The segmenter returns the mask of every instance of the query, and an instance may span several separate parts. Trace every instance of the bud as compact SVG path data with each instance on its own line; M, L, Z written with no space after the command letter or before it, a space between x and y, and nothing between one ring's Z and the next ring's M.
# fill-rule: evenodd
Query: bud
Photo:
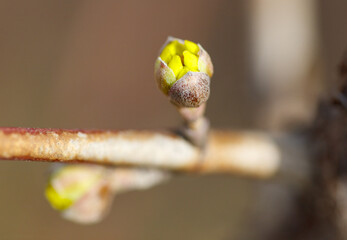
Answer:
M53 208L62 212L64 217L80 223L90 223L97 222L107 211L112 199L112 193L109 181L110 170L100 166L86 165L67 165L61 167L53 173L46 188L45 193L47 199Z
M160 170L150 169L111 168L102 166L78 164L76 165L64 165L54 171L50 179L46 188L45 193L47 199L53 208L60 211L63 217L67 219L78 223L85 224L95 223L101 220L107 213L115 195L124 192L135 190L147 189L168 179L169 174Z
M159 89L170 98L170 101L179 107L199 107L208 100L210 89L210 78L213 74L213 66L210 57L200 44L196 44L190 41L169 37L162 49L160 54L155 63L155 76Z

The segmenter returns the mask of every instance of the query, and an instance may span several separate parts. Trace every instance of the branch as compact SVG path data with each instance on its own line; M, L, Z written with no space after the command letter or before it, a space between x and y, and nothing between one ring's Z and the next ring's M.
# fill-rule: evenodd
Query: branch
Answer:
M281 154L278 145L269 137L261 133L247 132L239 132L211 131L205 150L201 150L179 135L172 133L128 130L122 131L96 131L74 130L15 128L0 128L0 159L15 160L46 161L52 162L57 161L66 163L79 162L102 164L109 164L117 166L153 167L176 171L208 173L234 173L266 178L274 176L280 169Z

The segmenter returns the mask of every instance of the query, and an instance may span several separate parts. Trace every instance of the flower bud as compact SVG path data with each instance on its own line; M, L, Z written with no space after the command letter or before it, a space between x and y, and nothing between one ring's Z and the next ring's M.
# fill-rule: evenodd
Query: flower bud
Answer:
M45 193L47 199L53 208L60 211L63 217L67 219L78 223L85 224L95 223L101 220L107 213L115 195L124 192L135 190L147 189L168 179L170 174L159 170L151 169L111 168L102 166L78 164L76 165L64 165L54 171L50 179L46 188Z
M54 172L46 188L45 194L47 198L50 202L53 208L60 210L64 210L68 208L76 201L88 191L91 186L98 182L101 177L100 172L86 166L67 165L61 168Z
M170 98L170 101L179 107L198 107L207 101L210 91L210 78L213 74L213 66L210 57L200 44L196 44L190 41L169 37L162 49L160 54L155 63L155 76L158 86L162 92Z
M64 217L79 223L92 223L98 221L107 211L113 196L108 178L111 172L107 169L99 166L85 165L67 165L60 168L53 173L46 188L45 193L47 199L53 208L62 212Z

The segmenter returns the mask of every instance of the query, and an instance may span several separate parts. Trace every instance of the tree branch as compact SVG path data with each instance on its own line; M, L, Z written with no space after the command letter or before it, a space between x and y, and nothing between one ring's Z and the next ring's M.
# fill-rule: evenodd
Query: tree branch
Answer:
M0 128L0 159L15 160L46 161L52 162L57 161L66 163L79 162L102 164L109 164L117 166L136 166L161 168L176 171L210 173L234 173L266 178L276 175L280 168L281 156L280 149L273 139L261 133L249 132L238 132L212 131L208 139L206 149L201 150L179 135L172 133L128 130L122 131L100 131L45 129L19 128Z

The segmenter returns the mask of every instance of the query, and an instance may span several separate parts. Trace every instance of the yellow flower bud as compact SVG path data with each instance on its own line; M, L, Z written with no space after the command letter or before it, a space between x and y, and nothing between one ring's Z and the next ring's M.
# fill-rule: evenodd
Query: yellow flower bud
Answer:
M166 43L162 49L159 56L156 61L155 66L155 76L158 86L163 93L169 96L170 100L176 105L183 107L199 107L202 103L206 102L209 96L209 90L210 78L213 74L213 66L210 58L207 52L203 49L201 45L190 41L169 37ZM176 92L178 91L183 91L184 93Z
M64 210L68 208L82 197L92 186L96 184L101 177L101 174L96 171L92 171L90 167L72 165L68 165L61 168L56 172L52 175L46 188L45 193L47 200L51 203L52 207L58 210Z
M63 165L52 174L45 191L45 195L52 207L60 211L63 217L72 221L83 224L89 224L98 222L108 211L113 199L114 195L124 192L137 189L146 189L159 183L167 179L170 175L165 172L153 169L140 169L118 168L112 168L103 166L78 164L76 165Z

